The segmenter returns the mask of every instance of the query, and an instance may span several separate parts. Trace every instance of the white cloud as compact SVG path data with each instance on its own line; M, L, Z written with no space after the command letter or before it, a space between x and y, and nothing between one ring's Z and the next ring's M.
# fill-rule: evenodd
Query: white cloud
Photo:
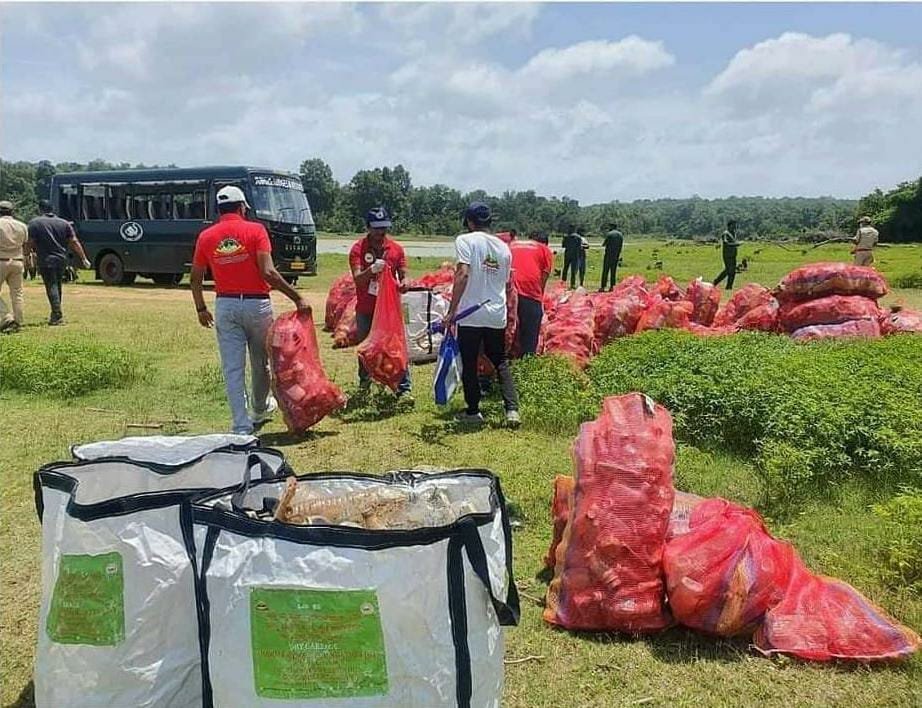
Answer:
M653 42L633 35L618 41L589 40L568 47L544 49L532 58L519 72L525 77L536 77L543 81L563 81L587 74L617 75L623 73L637 75L672 65L676 60L663 46L662 42Z

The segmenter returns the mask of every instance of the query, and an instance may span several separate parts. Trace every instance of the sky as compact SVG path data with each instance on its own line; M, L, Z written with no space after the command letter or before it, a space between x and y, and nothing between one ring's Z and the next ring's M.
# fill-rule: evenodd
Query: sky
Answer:
M342 183L360 169L403 163L417 185L446 184L461 190L526 190L578 199L582 204L642 198L745 195L858 197L877 187L889 188L922 172L922 4L523 4L165 3L121 4L14 4L0 4L0 155L7 160L88 161L92 159L181 165L246 164L296 171L302 160L320 156Z

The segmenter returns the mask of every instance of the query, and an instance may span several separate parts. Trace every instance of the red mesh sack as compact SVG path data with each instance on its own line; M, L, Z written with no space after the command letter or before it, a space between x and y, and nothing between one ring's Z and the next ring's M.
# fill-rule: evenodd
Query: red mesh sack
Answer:
M690 321L693 307L691 303L684 300L674 301L663 299L655 294L651 299L650 303L641 316L635 328L636 332L666 328L686 328Z
M640 289L647 293L646 282L643 276L637 275L632 275L623 279L623 280L613 287L609 294L612 295L620 294L628 291Z
M598 419L582 425L573 449L576 471L571 514L556 552L555 574L548 589L544 620L569 629L600 631L649 632L661 630L671 623L664 605L664 587L662 573L662 553L674 495L672 478L675 455L670 412L640 393L605 398Z
M698 505L705 501L705 498L692 494L675 490L673 504L667 528L666 537L667 542L680 535L687 533L690 529L691 514Z
M596 293L591 296L594 306L594 332L597 348L616 338L634 333L641 316L646 309L649 297L645 289L635 284L629 287L614 290L607 293Z
M849 320L869 318L879 319L880 311L875 300L860 296L849 296L834 295L797 303L787 303L780 309L779 318L782 325L789 333L802 327L820 324L838 324Z
M565 302L560 304L546 320L546 326L542 325L542 345L541 352L547 354L559 354L569 357L579 368L586 368L591 357L596 353L593 306L592 301L585 292L576 291Z
M290 312L278 317L271 325L267 337L273 389L288 428L292 432L304 432L329 414L345 406L347 399L340 389L327 378L321 361L312 316L306 313Z
M551 510L553 527L551 544L544 560L546 568L553 569L556 563L556 550L561 540L567 523L572 502L572 496L575 485L575 479L569 475L556 475L554 481L554 493Z
M346 304L339 318L333 335L334 341L333 348L344 348L354 346L359 343L359 338L356 314L356 307L357 301L354 295Z
M411 287L418 287L432 289L438 287L452 284L454 276L454 265L446 261L434 272L424 274L418 278L407 283Z
M737 326L733 325L718 327L707 326L693 322L689 322L684 328L688 331L698 336L710 337L725 336L734 334L738 332Z
M662 275L653 286L651 290L651 294L658 295L664 300L677 301L682 299L684 295L681 289L673 278L667 275Z
M733 324L748 312L762 305L776 301L770 290L756 283L749 283L735 292L717 313L712 324L719 327Z
M562 281L554 281L546 290L543 296L543 301L544 311L546 316L552 316L561 302L566 298L567 289L566 284Z
M330 287L326 301L324 327L325 331L334 331L345 307L349 300L355 296L356 290L352 273L345 273L336 279Z
M831 338L852 337L876 338L881 336L879 321L875 319L863 319L861 320L852 320L838 324L826 325L816 325L803 327L794 331L791 336L794 340L804 342Z
M746 330L772 332L778 331L779 325L779 304L773 297L770 302L758 306L747 312L735 322L733 326L739 331Z
M888 288L885 279L873 268L837 262L807 264L792 271L783 278L776 289L776 295L779 300L785 302L805 300L832 295L854 295L877 299L887 294Z
M360 361L372 379L396 391L409 363L409 358L401 303L397 282L390 268L386 268L378 275L378 292L369 335L358 347L357 354Z
M699 277L691 282L686 290L685 299L692 303L693 309L690 319L693 322L708 326L712 324L719 308L721 295L719 289L712 284Z
M753 639L754 647L764 655L783 654L814 661L851 660L866 662L899 660L919 650L920 638L913 631L898 624L851 586L836 579L814 575L799 562L795 566L782 601L767 612Z
M670 608L676 620L689 627L724 637L751 634L767 611L782 600L796 557L793 547L771 537L757 513L718 498L703 501L691 511L687 533L673 537L664 548L663 563Z
M922 333L922 312L903 308L894 311L882 313L879 319L880 326L882 334L889 334L913 332Z

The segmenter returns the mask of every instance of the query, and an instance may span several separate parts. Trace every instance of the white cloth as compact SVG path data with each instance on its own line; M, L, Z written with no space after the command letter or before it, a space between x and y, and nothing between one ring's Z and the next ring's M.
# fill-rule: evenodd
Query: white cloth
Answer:
M506 285L511 275L511 253L507 245L494 235L479 231L459 235L455 241L456 255L458 262L470 266L470 271L467 286L458 305L458 313L485 300L490 301L475 312L458 323L459 327L485 327L497 329L505 329L507 316Z

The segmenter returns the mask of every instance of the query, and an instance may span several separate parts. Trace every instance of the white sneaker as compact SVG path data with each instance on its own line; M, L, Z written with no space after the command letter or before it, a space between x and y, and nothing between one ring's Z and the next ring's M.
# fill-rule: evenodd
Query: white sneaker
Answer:
M272 419L273 415L278 409L278 402L274 397L270 395L267 404L266 410L261 413L251 415L251 419L254 425L265 423Z
M505 414L505 418L507 423L510 427L518 427L521 423L521 416L517 410L507 410Z
M466 411L463 411L456 416L456 421L463 424L476 425L484 424L484 418L480 412L473 414L471 414Z

